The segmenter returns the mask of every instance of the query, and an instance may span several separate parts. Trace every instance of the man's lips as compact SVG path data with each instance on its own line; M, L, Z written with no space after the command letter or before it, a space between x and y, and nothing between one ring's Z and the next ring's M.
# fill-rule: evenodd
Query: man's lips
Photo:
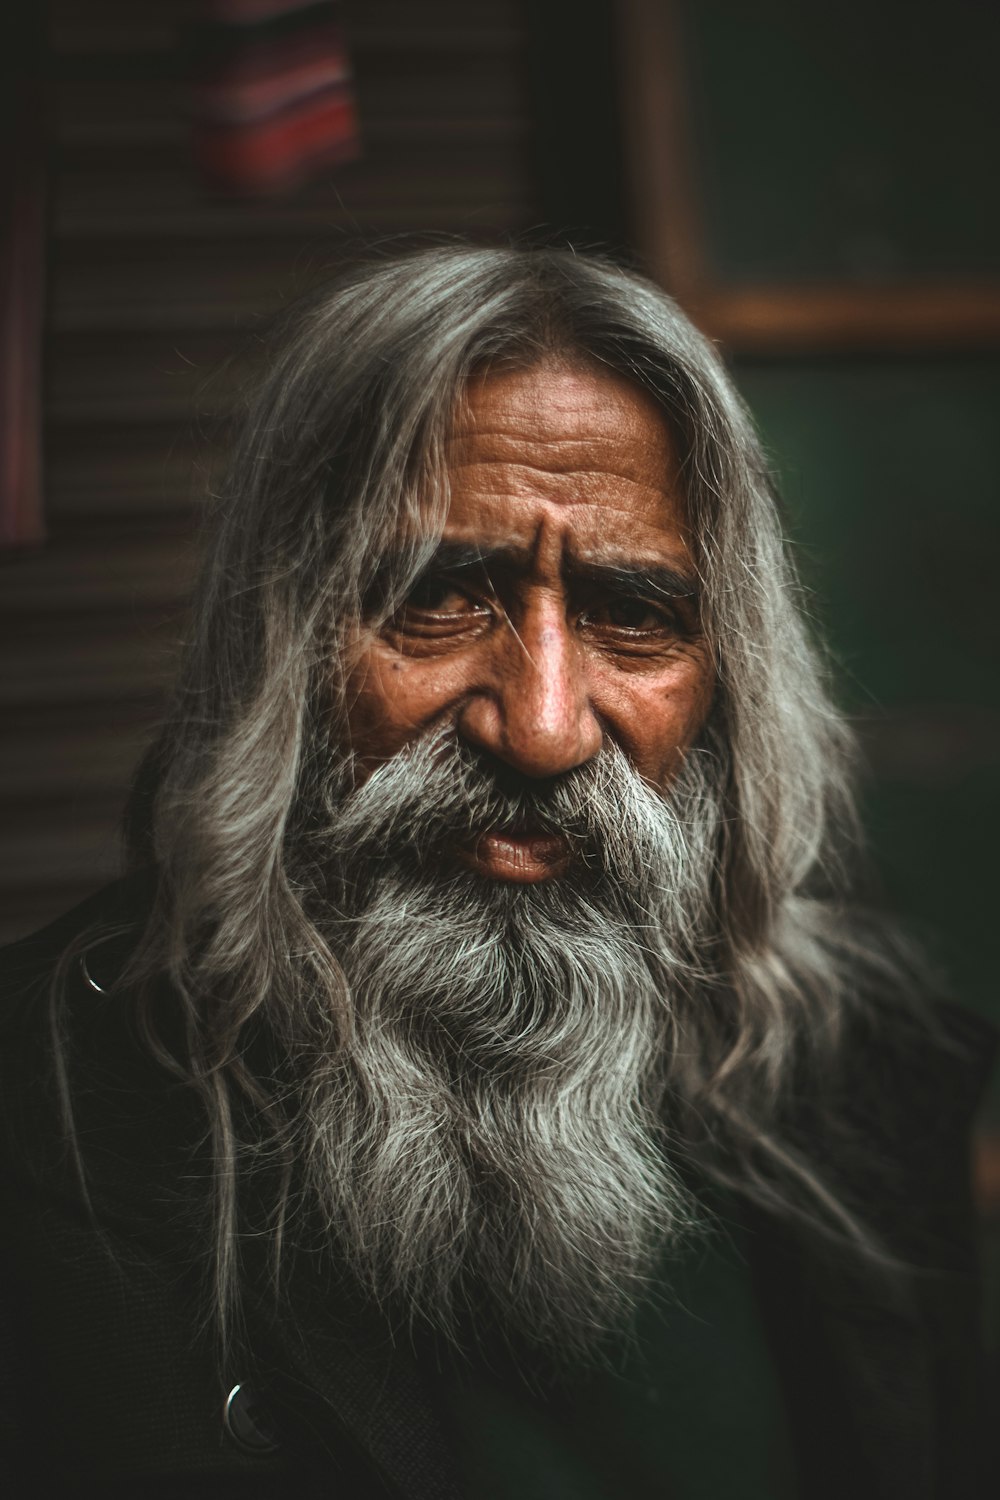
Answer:
M486 878L505 880L516 883L537 883L562 874L570 860L570 851L566 838L560 834L527 830L512 831L492 830L481 835L471 846L460 847L455 851L461 862L478 874Z

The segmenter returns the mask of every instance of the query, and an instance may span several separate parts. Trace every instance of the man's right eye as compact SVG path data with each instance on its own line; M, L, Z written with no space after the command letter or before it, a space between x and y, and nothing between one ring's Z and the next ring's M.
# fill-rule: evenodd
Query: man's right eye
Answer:
M434 614L455 614L476 607L475 602L467 592L446 576L431 574L417 580L406 597L400 612L419 611Z
M402 605L389 623L388 630L398 637L431 640L454 638L464 639L470 632L478 632L491 618L491 609L473 590L463 587L449 576L432 574L420 579L414 584Z

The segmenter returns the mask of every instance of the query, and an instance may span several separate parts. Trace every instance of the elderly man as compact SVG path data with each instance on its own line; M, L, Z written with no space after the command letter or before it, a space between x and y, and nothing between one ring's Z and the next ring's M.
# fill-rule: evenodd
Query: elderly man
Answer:
M989 1043L969 1017L927 998L852 891L851 747L802 624L762 458L749 422L713 351L665 296L635 276L570 254L448 247L358 269L289 319L235 447L173 711L139 776L129 815L132 876L4 957L11 1385L10 1461L41 1494L447 1496L964 1496L978 1493L979 1391L965 1137Z

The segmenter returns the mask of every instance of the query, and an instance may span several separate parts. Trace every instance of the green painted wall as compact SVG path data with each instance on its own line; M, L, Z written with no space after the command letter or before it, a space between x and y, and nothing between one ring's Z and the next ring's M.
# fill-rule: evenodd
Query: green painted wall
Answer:
M960 995L985 1011L1000 1016L994 937L1000 883L996 873L1000 831L1000 627L995 574L1000 538L995 431L1000 402L1000 358L963 359L738 362L734 372L772 455L802 576L812 592L812 608L833 648L841 699L860 726L873 771L867 787L868 824L889 902L921 932L946 963Z
M873 770L867 789L868 824L887 899L942 959L960 996L1000 1020L993 935L1000 896L995 851L1000 845L1000 615L995 602L994 561L1000 551L1000 489L996 451L1000 350L996 356L738 360L734 370L773 457L802 571L837 660L842 701L859 722ZM920 276L1000 276L1000 125L995 78L1000 45L1000 9L961 0L944 7L921 0L844 0L835 7L801 4L799 0L679 0L709 270L722 281L799 283L825 279L868 286ZM1000 1120L1000 1080L990 1110Z
M721 275L797 279L814 276L995 272L1000 222L1000 196L996 191L998 128L996 74L1000 45L1000 8L968 0L935 5L922 0L840 0L836 6L790 0L680 0L685 62L701 158L699 181L713 261Z

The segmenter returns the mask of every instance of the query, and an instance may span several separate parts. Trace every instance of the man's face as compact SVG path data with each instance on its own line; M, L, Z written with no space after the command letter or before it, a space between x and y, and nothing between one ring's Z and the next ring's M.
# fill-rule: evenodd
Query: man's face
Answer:
M651 398L622 377L593 364L542 364L525 371L489 375L472 383L446 445L451 500L440 549L393 620L365 639L349 687L349 734L360 781L417 737L445 723L487 760L538 784L583 765L613 740L647 782L665 788L706 718L713 682L710 657L699 629L696 574L688 543L677 456L669 425ZM557 835L529 827L487 830L471 845L455 849L455 858L485 879L534 884L562 874L568 862L567 844Z

